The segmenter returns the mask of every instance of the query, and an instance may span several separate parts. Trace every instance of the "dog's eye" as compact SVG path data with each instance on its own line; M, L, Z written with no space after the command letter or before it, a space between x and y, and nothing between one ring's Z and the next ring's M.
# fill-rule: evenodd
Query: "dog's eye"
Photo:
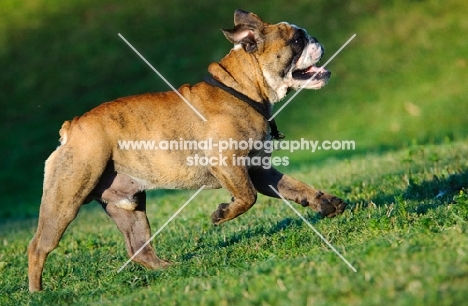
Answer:
M291 41L291 45L292 49L296 52L301 52L304 47L304 40L301 38L296 38Z
M291 48L292 46L293 51L298 52L302 51L306 43L305 38L306 34L303 29L296 31L293 37L291 38L290 42Z

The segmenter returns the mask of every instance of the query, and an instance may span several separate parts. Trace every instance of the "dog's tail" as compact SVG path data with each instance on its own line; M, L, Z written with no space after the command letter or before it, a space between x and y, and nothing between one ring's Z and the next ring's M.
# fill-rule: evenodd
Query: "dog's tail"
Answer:
M59 132L60 137L60 141L61 145L67 144L66 143L68 139L68 136L71 124L71 121L65 121L62 126Z

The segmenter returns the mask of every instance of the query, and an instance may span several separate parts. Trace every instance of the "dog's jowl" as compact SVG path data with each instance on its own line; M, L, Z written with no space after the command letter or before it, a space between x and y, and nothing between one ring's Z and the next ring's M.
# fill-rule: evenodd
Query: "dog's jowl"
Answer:
M219 63L212 63L208 69L210 77L194 86L184 85L177 90L208 121L203 121L175 92L151 93L121 98L101 105L82 115L64 123L60 131L60 145L46 161L44 183L37 231L28 248L29 264L29 291L42 290L42 272L47 256L58 244L66 228L76 216L80 206L95 200L99 202L125 237L128 255L132 256L151 236L146 214L146 189L197 189L204 185L208 188L226 188L232 196L231 200L220 204L211 216L212 222L217 225L237 217L251 208L257 199L257 192L273 197L279 197L269 186L271 185L285 198L312 209L327 217L332 217L343 212L346 205L342 200L281 173L274 168L261 165L233 163L233 159L260 157L266 161L271 154L266 150L230 146L222 152L222 163L188 164L187 160L194 156L208 161L212 158L221 158L218 148L195 147L188 149L168 150L122 149L118 144L123 140L151 140L156 143L174 140L207 141L264 141L282 137L273 122L268 121L274 103L280 101L290 89L298 89L305 85L305 89L319 89L326 85L331 73L316 65L325 51L320 43L303 29L285 22L268 24L252 13L239 10L234 13L234 28L222 31L234 47ZM156 269L168 266L169 262L158 258L152 246L148 245L133 259L147 268Z

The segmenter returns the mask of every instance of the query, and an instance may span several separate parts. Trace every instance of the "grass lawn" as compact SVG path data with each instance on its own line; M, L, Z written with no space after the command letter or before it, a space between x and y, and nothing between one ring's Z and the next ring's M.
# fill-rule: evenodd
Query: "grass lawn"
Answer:
M460 0L342 2L337 0L253 1L148 1L102 0L98 1L6 0L0 3L0 91L0 152L3 158L0 173L0 285L0 305L134 305L464 305L468 297L468 113L467 60L468 2ZM275 119L288 140L355 140L356 151L279 152L275 155L288 156L291 165L280 168L286 173L345 199L350 205L341 217L321 220L314 212L295 206L317 230L358 270L354 273L283 201L260 196L255 206L246 214L217 228L211 225L209 216L216 206L230 197L225 190L203 190L154 241L159 256L176 263L165 271L150 271L132 263L120 273L116 271L127 260L123 237L96 202L84 206L45 265L44 292L32 295L27 292L27 245L35 230L41 194L44 161L57 145L60 124L103 102L138 93L169 89L116 34L121 33L174 85L199 82L206 74L206 65L221 58L231 47L218 29L232 27L232 13L237 7L253 11L271 23L286 20L305 28L326 46L325 62L354 32L358 36L326 67L333 72L329 85L317 92L302 92ZM147 212L154 233L195 191L150 191Z
M438 146L418 146L396 152L337 161L293 173L297 177L337 193L353 204L342 216L332 219L320 219L307 209L297 208L356 269L356 274L325 244L280 200L262 197L248 213L220 227L212 227L208 216L215 207L229 195L224 191L202 191L154 241L160 256L176 263L164 271L150 271L132 263L119 274L116 270L127 261L123 239L111 221L96 203L85 206L65 234L58 249L49 256L44 274L45 292L31 295L27 292L25 247L35 228L34 220L12 221L2 225L0 230L3 247L0 263L2 295L0 305L15 305L28 303L61 304L80 303L95 304L228 305L379 305L461 305L465 302L468 273L468 189L461 189L468 184L468 162L462 158L468 154L468 145L464 143L450 143ZM154 231L160 227L194 192L153 192L150 197L148 215Z

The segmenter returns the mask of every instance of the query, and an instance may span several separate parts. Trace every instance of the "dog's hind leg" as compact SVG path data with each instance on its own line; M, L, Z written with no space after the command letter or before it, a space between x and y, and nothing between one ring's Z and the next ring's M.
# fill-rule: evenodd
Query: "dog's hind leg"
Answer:
M49 253L56 248L65 230L78 213L80 207L98 180L105 166L105 162L102 163L102 169L95 162L93 168L85 162L84 156L73 155L70 146L62 146L55 150L51 155L46 162L45 168L43 193L41 203L38 224L36 233L28 246L28 264L29 290L33 292L42 290L42 273L46 259ZM97 159L100 155L104 159L103 155L97 154L93 156Z
M146 191L141 191L133 196L136 206L134 210L131 210L123 208L111 203L107 204L101 201L100 202L107 213L114 221L119 229L125 237L126 246L129 257L132 257L150 238L150 228L146 213ZM170 263L159 258L156 254L150 242L138 253L138 255L132 260L148 268L153 269L163 268L171 264Z

